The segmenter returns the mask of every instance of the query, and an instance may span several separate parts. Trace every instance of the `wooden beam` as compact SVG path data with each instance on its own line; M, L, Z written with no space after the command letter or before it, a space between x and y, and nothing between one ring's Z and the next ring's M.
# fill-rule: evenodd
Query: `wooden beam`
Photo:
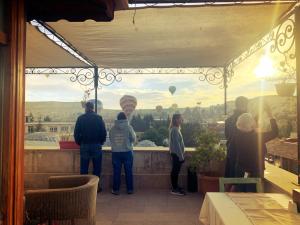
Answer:
M1 48L1 56L0 64L2 64L0 71L1 79L0 79L2 90L0 109L1 122L0 131L1 136L0 140L0 144L2 156L2 163L1 161L2 171L1 210L3 213L3 225L23 225L23 211L24 173L24 118L25 86L25 78L24 74L25 68L25 46L26 30L25 13L24 0L10 0L6 11L7 17L4 21L8 28L8 33L10 40L8 44Z
M224 3L228 4L232 3L233 4L237 4L235 0L230 1L228 0L213 0L215 1L207 0L166 0L129 0L129 4L153 4L164 3L162 4L171 3L178 3L176 4L183 3L181 4L188 3L205 3L209 4L214 3ZM276 0L272 1L258 0L255 1L251 0L245 0L237 2L240 3L245 3L250 2L248 3L254 2L264 4L272 3L273 4L278 3L291 2L295 2L296 4L296 0L292 1L288 0Z
M300 8L298 5L297 8L295 10L295 25L294 29L295 41L295 48L296 62L296 66L297 94L297 116L298 144L298 184L300 184L300 163L299 165L300 159Z
M7 42L8 42L6 33L2 32L0 32L0 44L7 44Z

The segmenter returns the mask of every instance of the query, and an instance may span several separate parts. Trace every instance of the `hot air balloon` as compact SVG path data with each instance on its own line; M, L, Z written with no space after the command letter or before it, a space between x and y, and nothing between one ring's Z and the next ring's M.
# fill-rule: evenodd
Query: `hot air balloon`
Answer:
M160 105L156 106L156 111L159 113L161 113L163 109L164 108Z
M169 86L169 92L173 95L175 93L176 89L176 87L174 86Z
M178 107L179 106L175 103L171 105L171 108L174 110L176 110Z
M120 100L120 105L122 109L128 118L135 109L137 104L137 101L135 97L133 96L128 95L124 95Z

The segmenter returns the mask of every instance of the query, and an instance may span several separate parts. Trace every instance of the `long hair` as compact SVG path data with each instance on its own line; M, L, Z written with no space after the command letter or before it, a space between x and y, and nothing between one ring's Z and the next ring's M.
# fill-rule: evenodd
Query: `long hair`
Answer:
M169 128L176 127L178 126L176 122L177 122L177 121L182 115L178 113L174 114L173 114L170 124Z

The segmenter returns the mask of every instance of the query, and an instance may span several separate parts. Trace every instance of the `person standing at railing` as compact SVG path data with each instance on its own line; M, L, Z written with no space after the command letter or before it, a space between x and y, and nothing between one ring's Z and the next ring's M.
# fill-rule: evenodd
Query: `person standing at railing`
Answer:
M269 118L271 130L270 131L262 132L257 131L257 125L255 120L250 113L245 113L240 116L239 117L236 123L237 131L235 135L234 144L237 150L236 161L236 177L263 177L264 171L264 151L266 142L270 141L278 136L278 129L276 121L272 116L272 112L269 106L265 104L264 106L264 110ZM253 191L251 187L249 191ZM251 185L245 185L249 187Z
M122 165L124 165L125 174L127 190L127 194L133 194L134 189L133 184L133 171L132 173L133 165L133 144L136 140L136 135L131 125L130 125L124 112L120 112L118 115L114 125L111 129L109 133L109 138L111 143L112 153L113 175L113 183L112 194L119 195L121 179L121 175Z
M169 148L172 159L172 163L171 180L172 187L171 194L178 195L185 195L185 194L184 190L180 187L178 185L178 179L181 167L184 162L184 147L185 149L183 138L180 129L181 124L183 123L183 119L181 114L173 114L170 126L169 137Z
M236 167L236 150L233 144L236 131L237 131L236 124L238 117L242 114L247 112L248 100L245 96L240 96L236 98L235 102L235 106L236 108L234 112L225 122L225 136L227 140L226 144L227 150L226 164L225 169L225 173L224 177L235 177L236 173L235 169Z
M94 112L94 104L91 102L87 102L85 106L85 114L79 116L76 122L74 133L74 137L75 141L80 147L80 174L88 174L88 171L90 160L92 160L93 166L93 174L100 178L101 174L102 162L102 146L105 142L107 133L106 131L105 124L101 116L100 116ZM101 191L101 184L98 188L98 192Z

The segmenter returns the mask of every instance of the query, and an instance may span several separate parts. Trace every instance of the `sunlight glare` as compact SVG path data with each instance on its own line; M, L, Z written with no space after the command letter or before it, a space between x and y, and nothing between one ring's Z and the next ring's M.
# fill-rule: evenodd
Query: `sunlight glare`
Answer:
M257 78L265 78L273 76L275 73L275 69L274 69L272 60L268 55L264 55L260 60L259 64L257 66L254 71Z

